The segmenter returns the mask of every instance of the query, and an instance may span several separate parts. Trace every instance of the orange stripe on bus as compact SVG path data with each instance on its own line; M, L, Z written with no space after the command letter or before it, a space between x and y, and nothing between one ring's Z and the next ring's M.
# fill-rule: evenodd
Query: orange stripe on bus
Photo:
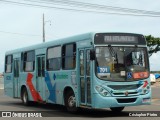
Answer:
M33 97L34 101L42 101L42 99L38 92L36 90L32 82L33 75L30 73L28 73L27 78L27 84L31 93L32 97Z

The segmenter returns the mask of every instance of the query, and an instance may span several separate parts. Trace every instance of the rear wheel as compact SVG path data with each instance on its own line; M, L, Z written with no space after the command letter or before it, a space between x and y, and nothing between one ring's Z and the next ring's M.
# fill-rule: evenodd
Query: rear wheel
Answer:
M22 103L25 105L29 105L30 102L29 102L27 89L25 87L22 91L21 100L22 98Z
M73 91L69 91L65 97L65 106L66 106L68 111L71 112L75 112L79 109L76 107L76 99Z
M123 107L114 107L110 108L113 112L120 112L125 108Z

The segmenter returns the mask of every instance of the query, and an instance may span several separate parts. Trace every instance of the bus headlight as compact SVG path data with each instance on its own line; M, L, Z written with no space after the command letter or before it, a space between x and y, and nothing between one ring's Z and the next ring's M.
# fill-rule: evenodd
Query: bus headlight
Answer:
M144 89L143 90L143 94L148 94L150 91L151 90L146 88Z
M99 94L103 96L104 97L106 97L111 96L109 92L104 88L100 86L97 86L95 87Z

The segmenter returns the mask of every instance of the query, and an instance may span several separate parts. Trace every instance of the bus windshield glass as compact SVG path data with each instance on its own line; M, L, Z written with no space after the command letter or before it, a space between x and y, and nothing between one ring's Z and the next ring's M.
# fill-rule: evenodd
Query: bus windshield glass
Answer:
M103 80L116 81L132 81L144 79L149 77L149 68L147 56L147 48L145 47L137 47L119 46L121 47L115 46L110 46L106 47L106 46L104 47L96 47L96 75L99 79Z

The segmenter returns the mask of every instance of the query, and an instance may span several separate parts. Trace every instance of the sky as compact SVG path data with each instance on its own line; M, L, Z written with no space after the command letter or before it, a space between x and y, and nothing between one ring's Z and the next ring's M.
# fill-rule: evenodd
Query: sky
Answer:
M10 50L24 47L37 44L42 42L42 16L44 12L45 18L45 22L46 42L60 38L64 38L70 36L84 33L97 31L110 32L125 32L138 33L146 35L152 35L155 37L160 37L160 17L149 17L127 16L108 14L104 14L87 12L83 12L55 9L44 8L40 7L26 6L14 4L5 3L0 1L0 60L0 72L4 72L4 56L6 51ZM142 0L74 0L72 1L86 2L88 3L104 5L116 7L120 7L134 9L146 10L151 11L160 11L160 1L158 0ZM160 66L159 62L160 58L160 52L153 54L150 58L150 66L151 70L155 70L160 71ZM64 6L60 5L55 6L62 7L72 8L74 7ZM53 6L50 2L50 4L40 3L43 5ZM14 1L18 2L21 1L28 2L24 0L9 0Z

